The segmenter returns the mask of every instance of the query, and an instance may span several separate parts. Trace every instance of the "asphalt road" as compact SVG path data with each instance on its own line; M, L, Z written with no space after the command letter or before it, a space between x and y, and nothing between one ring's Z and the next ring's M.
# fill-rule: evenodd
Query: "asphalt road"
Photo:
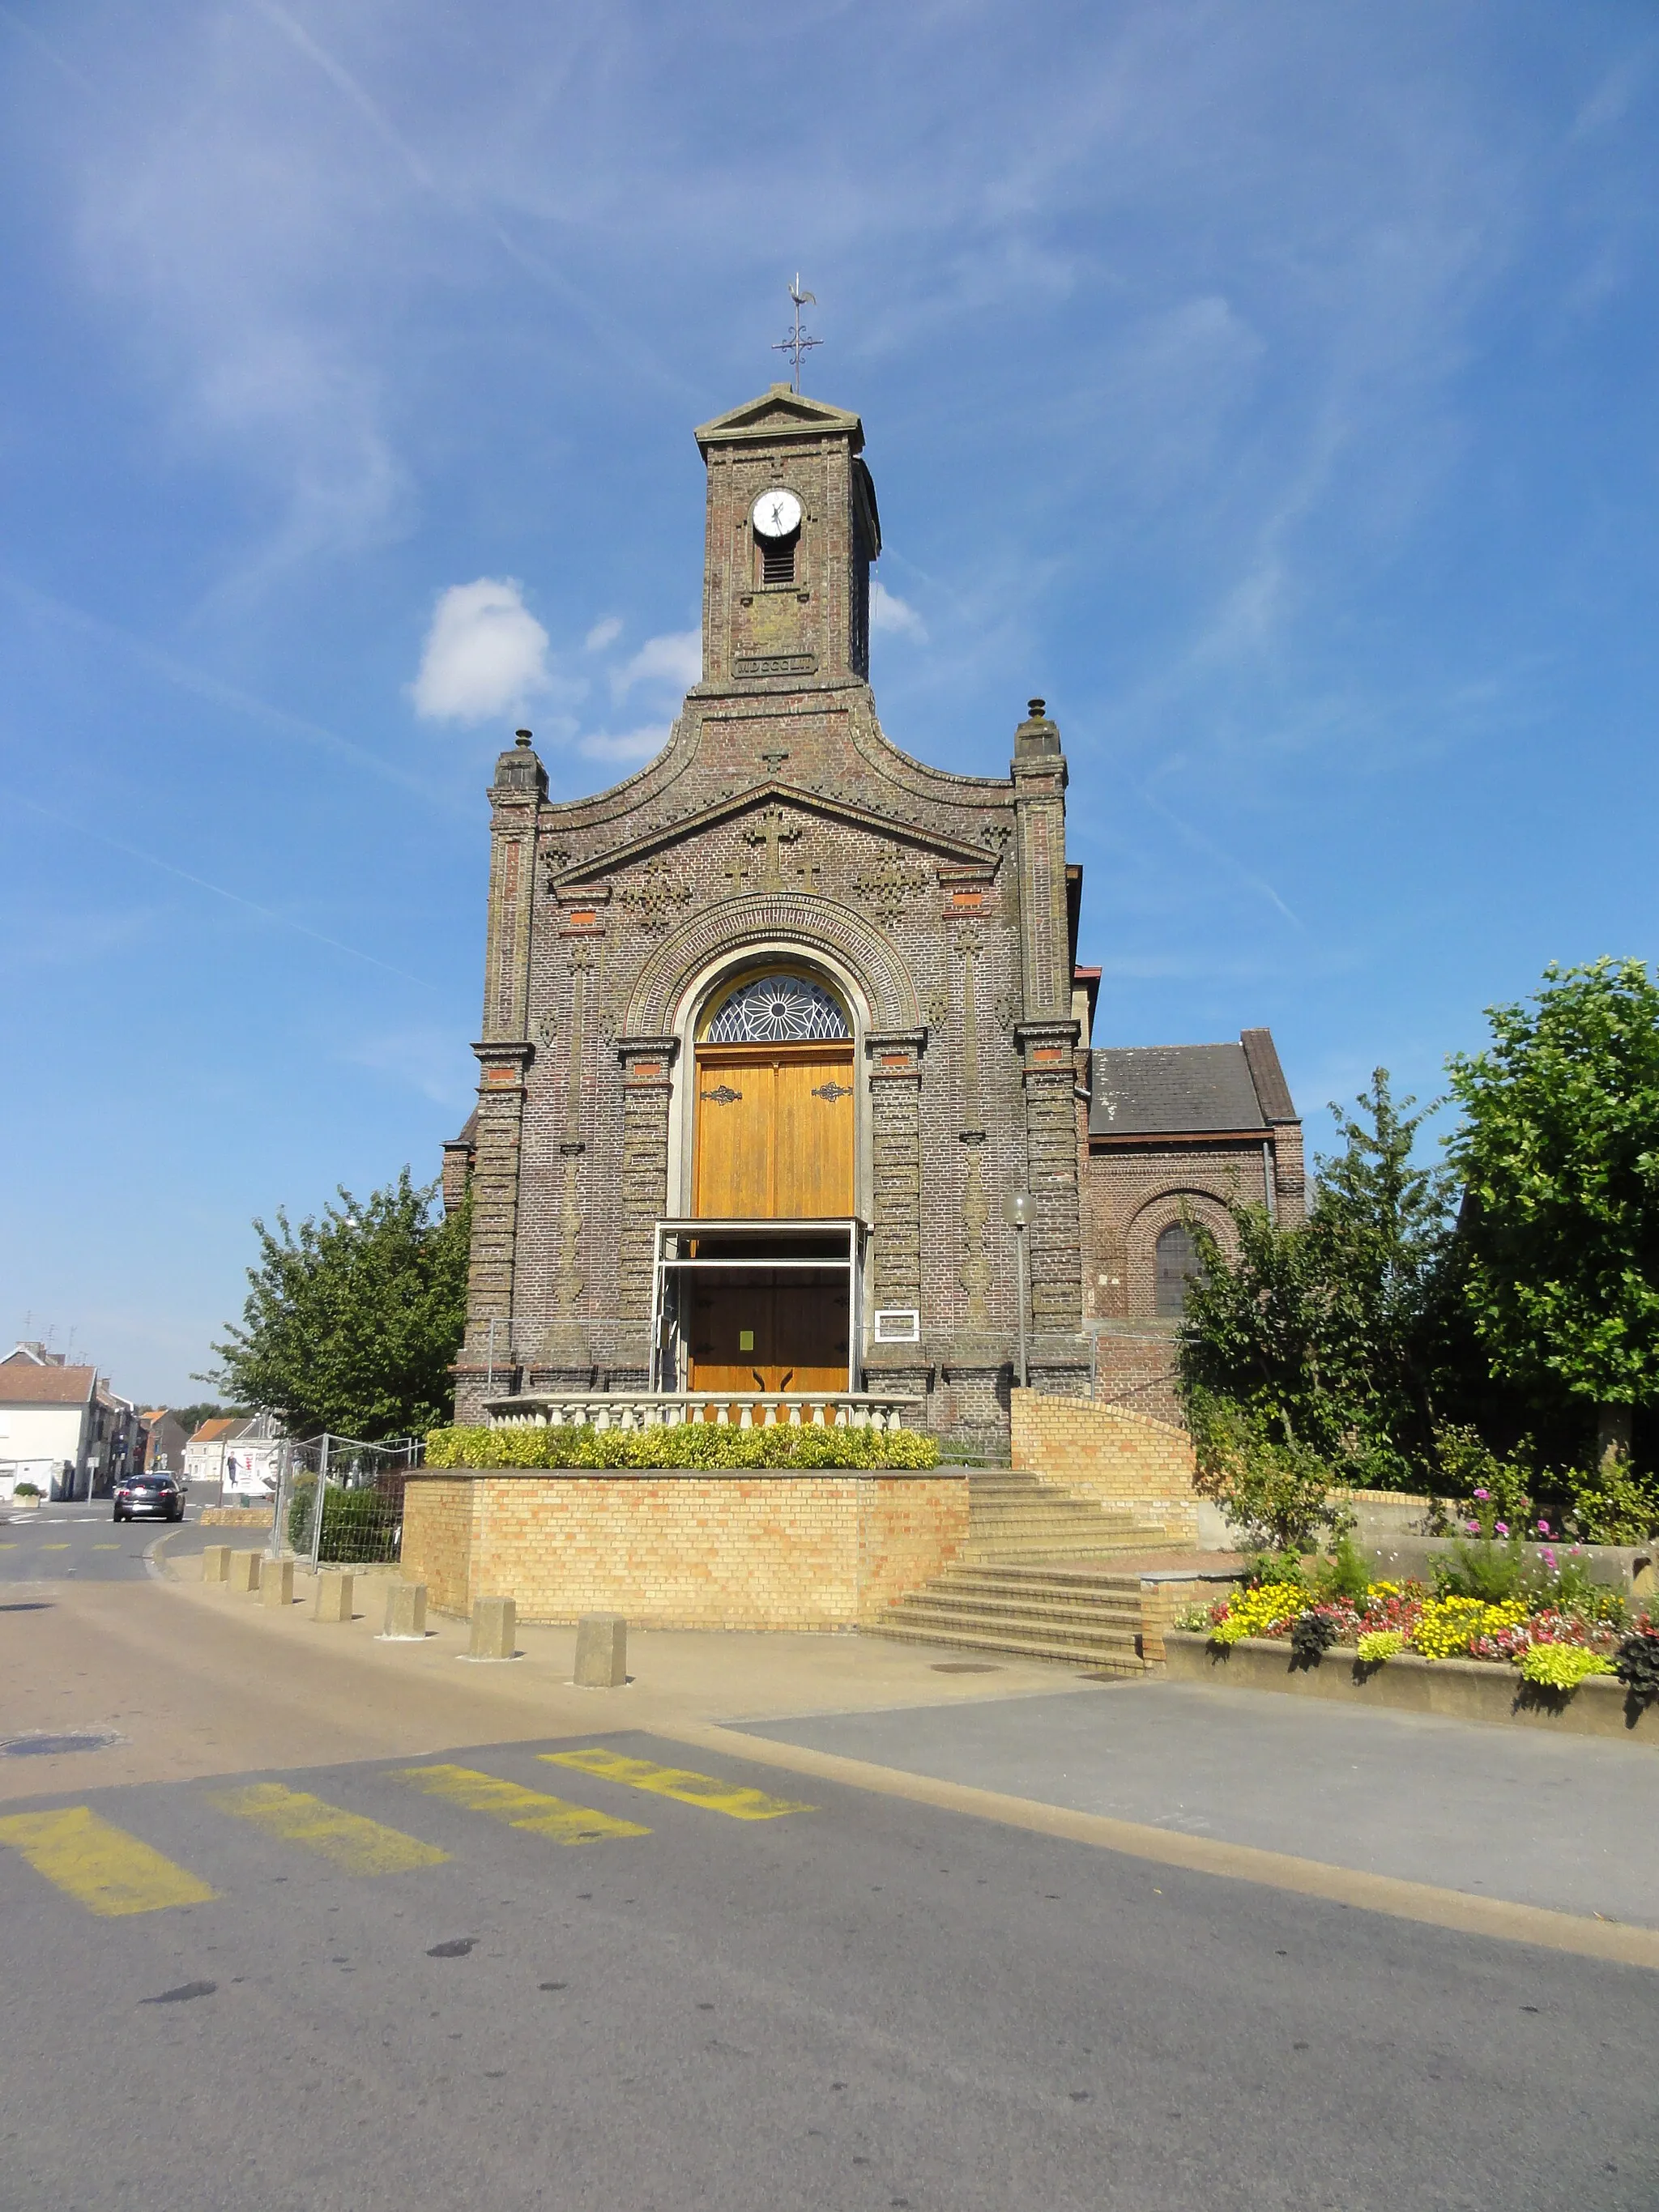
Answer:
M110 1499L46 1504L24 1511L7 1508L0 1519L0 1583L70 1579L125 1580L144 1577L146 1550L159 1534L169 1533L175 1547L198 1547L201 1540L189 1534L198 1523L200 1506L188 1507L184 1524L144 1519L116 1523Z
M1651 1972L1461 1935L1042 1837L929 1808L633 1735L586 1738L613 1759L550 1762L523 1742L296 1773L99 1789L94 1752L72 1791L0 1808L0 1969L10 2002L0 2051L0 2201L12 2212L153 2206L316 2212L552 2207L562 2212L1651 2212L1659 2195ZM640 1785L691 1763L715 1781L677 1796Z

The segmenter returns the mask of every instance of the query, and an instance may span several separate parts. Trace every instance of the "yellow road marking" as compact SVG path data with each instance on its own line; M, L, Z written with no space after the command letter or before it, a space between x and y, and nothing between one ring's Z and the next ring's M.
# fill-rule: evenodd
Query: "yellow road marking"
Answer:
M260 1784L209 1795L209 1802L226 1814L248 1821L272 1837L313 1848L342 1871L353 1875L372 1875L408 1870L447 1863L447 1852L369 1819L335 1807L309 1793L291 1790L278 1784Z
M483 1813L562 1844L576 1844L602 1839L648 1835L650 1829L501 1779L483 1772L451 1765L435 1765L395 1771L393 1778L472 1811Z
M118 1917L212 1900L215 1891L138 1838L101 1820L85 1806L58 1811L0 1817L0 1844L13 1844L38 1872L99 1917Z
M691 1771L666 1767L594 1747L574 1751L538 1754L542 1759L744 1820L767 1820L817 1808L807 1803L770 1796L757 1790Z
M40 1547L43 1550L59 1550L70 1548L70 1543L64 1541L54 1541Z

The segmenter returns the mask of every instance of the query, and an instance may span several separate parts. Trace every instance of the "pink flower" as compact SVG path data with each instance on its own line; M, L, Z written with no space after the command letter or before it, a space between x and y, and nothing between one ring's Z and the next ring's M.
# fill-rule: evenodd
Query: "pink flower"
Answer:
M1540 1535L1547 1537L1552 1534L1547 1521L1540 1518L1536 1524L1537 1533Z
M1470 1520L1465 1522L1466 1531L1472 1535L1479 1534L1479 1522L1474 1520Z
M1499 1521L1495 1523L1496 1534L1507 1538L1510 1531L1506 1522Z
M1475 1501L1485 1502L1489 1501L1491 1494L1488 1490L1482 1488L1476 1488L1473 1494Z

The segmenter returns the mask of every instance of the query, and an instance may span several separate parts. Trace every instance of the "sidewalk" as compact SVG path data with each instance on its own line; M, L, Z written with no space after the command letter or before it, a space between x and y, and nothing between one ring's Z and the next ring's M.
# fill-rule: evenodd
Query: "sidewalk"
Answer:
M611 1692L573 1687L574 1628L520 1628L514 1662L469 1663L467 1624L430 1616L422 1644L380 1642L386 1571L368 1571L357 1583L352 1623L326 1626L309 1618L313 1577L295 1575L295 1603L282 1611L197 1580L203 1532L190 1528L154 1547L156 1577L137 1583L15 1585L31 1609L0 1620L0 1735L104 1728L123 1739L96 1756L96 1782L111 1785L430 1753L459 1746L615 1730L768 1719L809 1713L1066 1694L1067 1677L1050 1668L1014 1662L989 1673L939 1673L955 1654L848 1635L780 1636L636 1631L629 1637L629 1686ZM85 1785L91 1774L87 1754L0 1760L0 1801Z
M1150 1678L1075 1694L948 1709L852 1712L750 1724L753 1735L1054 1805L1511 1902L1659 1928L1654 1838L1659 1832L1659 1754L1646 1746L1498 1729L1393 1711L1364 1713L1271 1694L1206 1688Z

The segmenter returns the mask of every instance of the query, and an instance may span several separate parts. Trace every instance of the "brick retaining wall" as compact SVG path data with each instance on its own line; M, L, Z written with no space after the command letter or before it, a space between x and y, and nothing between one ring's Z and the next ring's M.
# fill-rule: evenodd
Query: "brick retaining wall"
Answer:
M435 1610L465 1614L478 1596L511 1595L526 1622L570 1622L586 1611L617 1610L636 1625L660 1627L795 1631L846 1629L875 1621L892 1600L921 1586L955 1559L968 1535L968 1484L961 1472L447 1470L412 1476L406 1489L402 1559L404 1578L424 1582Z
M1039 1474L1116 1510L1132 1510L1162 1523L1176 1542L1196 1543L1198 1529L1194 1452L1186 1431L1141 1414L1088 1401L1017 1390L1012 1394L1012 1468Z

